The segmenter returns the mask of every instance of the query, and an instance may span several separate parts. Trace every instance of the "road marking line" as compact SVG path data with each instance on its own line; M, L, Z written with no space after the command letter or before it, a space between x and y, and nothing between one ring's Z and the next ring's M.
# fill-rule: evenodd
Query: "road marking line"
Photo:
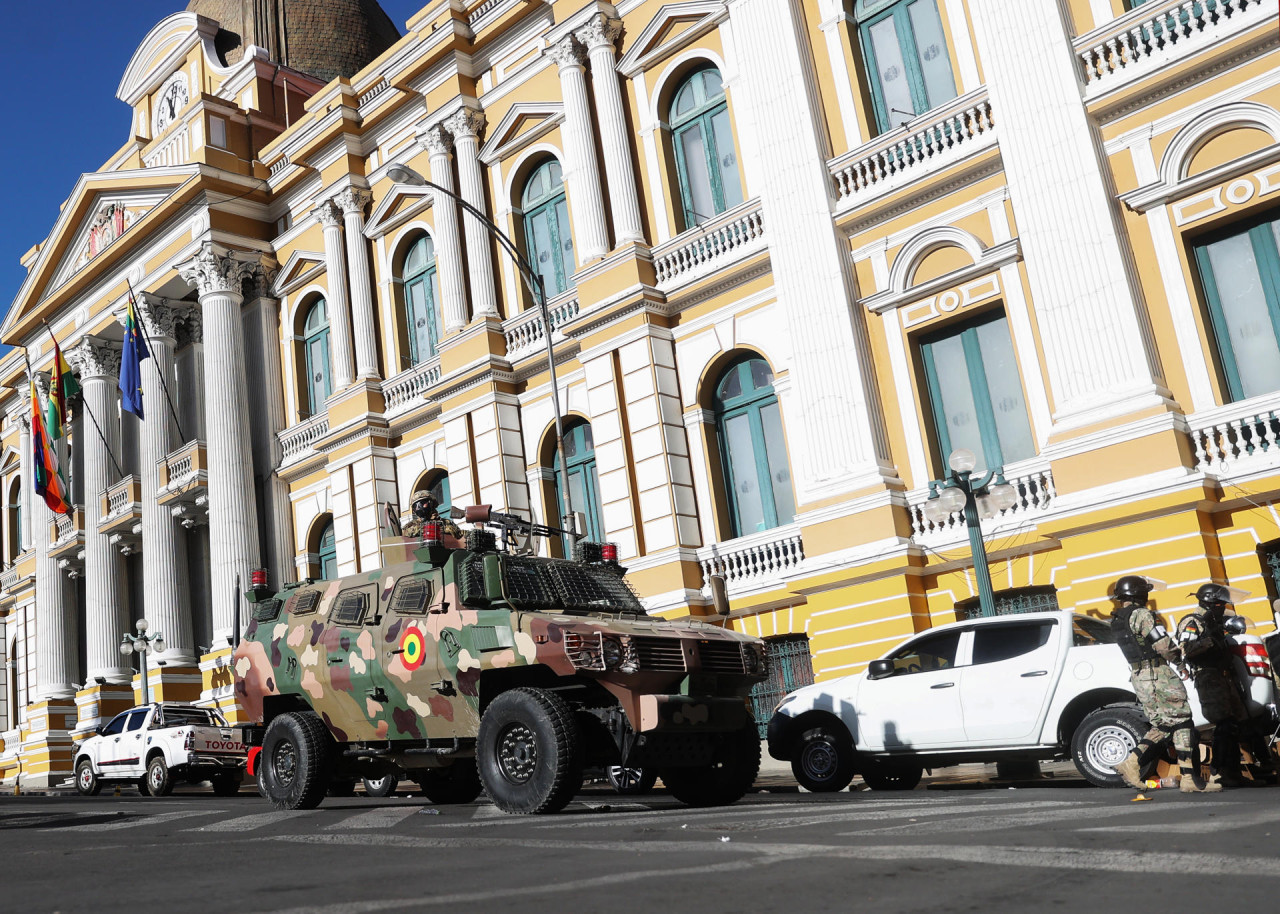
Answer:
M152 814L148 813L114 822L88 824L74 827L77 832L103 832L134 828L152 825L156 825L187 818L225 813L225 809L202 809L197 811L186 811ZM42 829L42 831L63 831L63 829Z
M387 807L375 809L348 817L336 823L326 826L326 830L357 829L371 829L388 828L409 817L417 814L423 807L414 806L409 808L397 807Z
M867 821L902 820L910 817L921 822L903 822L901 827L913 827L926 821L935 822L943 816L962 815L991 810L990 804L948 806L934 810L925 809L857 811L833 812L822 814L804 815L754 823L751 828L758 831L776 830L846 821ZM1036 801L1005 805L1001 808L1025 810L1060 807L1072 805L1064 801ZM707 830L722 829L741 829L743 824L718 820L710 823L699 823L696 827Z
M1166 807L1139 805L1124 805L1111 807L1093 806L1070 809L1008 815L980 815L947 823L948 833L989 831L1036 825L1051 821L1067 821L1084 816L1096 818L1152 813ZM892 834L932 827L932 822L924 821L880 828L838 833L843 837ZM1199 804L1204 806L1225 804Z
M1219 832L1272 823L1280 821L1280 811L1262 811L1249 815L1231 815L1226 817L1182 823L1162 824L1158 826L1160 833L1199 834L1210 832ZM1124 825L1122 826L1079 828L1077 832L1097 832L1120 833L1150 830L1150 825ZM1197 803L1197 806L1208 805Z
M209 825L183 830L198 832L234 832L249 831L279 823L292 819L316 814L316 810L297 810L293 811L278 811L237 817Z

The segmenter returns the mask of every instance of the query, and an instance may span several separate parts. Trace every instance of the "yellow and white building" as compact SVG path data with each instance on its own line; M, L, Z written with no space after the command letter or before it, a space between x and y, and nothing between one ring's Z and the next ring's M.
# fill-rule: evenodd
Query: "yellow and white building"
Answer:
M277 581L377 568L382 503L406 508L413 489L430 486L454 504L487 503L552 523L559 514L552 398L563 404L571 498L593 537L617 542L632 581L654 614L709 613L708 574L726 575L734 627L768 638L787 677L854 673L901 638L971 611L977 592L964 521L931 519L923 507L953 448L968 447L1015 485L1017 503L983 523L999 609L1052 605L1104 612L1108 584L1130 570L1167 580L1156 606L1174 619L1194 603L1187 593L1211 578L1251 592L1238 608L1269 632L1280 564L1280 35L1276 0L815 0L434 0L408 21L398 41L351 2L242 4L197 0L146 35L117 92L133 112L128 141L98 172L80 176L49 235L23 258L28 272L0 332L16 350L0 362L3 393L0 775L37 787L70 776L69 741L132 700L136 679L116 645L141 616L168 642L149 670L153 694L233 704L227 660L237 578L264 564ZM39 374L52 364L47 322L72 359L101 436L79 409L69 444L75 517L54 518L32 494L24 351ZM119 409L120 320L131 283L151 342L142 422ZM515 261L475 217L423 180L445 187L498 225L540 274L549 298L559 391L551 390L540 313Z

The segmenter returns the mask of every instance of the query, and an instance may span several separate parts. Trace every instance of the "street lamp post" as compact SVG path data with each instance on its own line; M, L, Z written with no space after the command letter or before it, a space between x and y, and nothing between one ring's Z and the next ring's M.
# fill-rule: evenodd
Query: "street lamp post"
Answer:
M979 518L990 518L1000 511L1014 506L1017 502L1017 491L1004 479L1002 467L993 468L980 478L972 476L977 462L974 452L959 448L948 457L949 474L943 479L929 481L930 495L924 506L925 516L934 523L940 523L962 509L968 533L977 581L980 612L983 617L995 616L993 588Z
M137 634L123 633L119 649L121 654L127 656L132 653L137 653L139 657L142 701L142 705L150 704L147 665L146 657L149 652L163 653L167 648L162 633L147 634L149 625L146 619L139 619L136 624Z
M466 212L479 221L499 243L516 264L520 275L536 301L542 318L556 430L557 443L559 486L564 502L563 528L566 532L571 553L577 541L577 532L573 514L572 497L567 480L567 470L564 449L564 428L560 406L552 336L552 327L543 278L521 253L515 243L491 220L457 193L430 181L410 167L396 163L387 168L386 176L395 183L424 187L453 199Z

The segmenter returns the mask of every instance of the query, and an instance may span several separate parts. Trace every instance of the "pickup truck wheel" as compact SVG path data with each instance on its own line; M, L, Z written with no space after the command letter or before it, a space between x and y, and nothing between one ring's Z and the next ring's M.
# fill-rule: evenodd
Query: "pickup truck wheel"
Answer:
M434 804L443 805L456 805L470 803L479 796L482 786L474 759L457 759L448 767L423 770L415 773L415 780L425 796Z
M760 741L755 723L750 721L748 726L736 733L728 734L716 749L714 762L708 766L692 768L661 768L659 774L664 784L675 798L688 806L703 807L726 805L736 802L752 787L759 770L761 754Z
M486 708L479 727L476 762L480 780L489 796L500 809L512 814L536 814L558 812L569 802L583 781L578 729L569 706L557 694L536 688L516 688L498 695Z
M651 768L629 767L615 765L604 768L606 779L616 792L621 795L643 795L649 793L654 787L657 777L657 771Z
M860 773L867 786L876 791L904 791L914 789L919 783L923 775L923 766L909 762L887 761L868 759L862 764Z
M221 774L217 775L213 775L210 779L212 790L215 795L222 797L233 796L239 793L241 785L240 779L236 776L232 774Z
M854 772L854 755L852 741L847 731L832 725L824 725L804 731L798 753L791 763L793 774L800 785L810 792L836 792L844 789L851 782Z
M400 776L394 775L385 775L380 778L362 778L364 791L367 796L379 798L385 798L394 794L397 788Z
M274 808L281 810L312 809L321 803L329 786L332 742L324 723L312 712L290 712L277 716L266 729L260 761L262 786Z
M79 794L83 796L95 796L100 793L102 785L94 771L92 761L87 758L83 758L76 764L76 787Z
M1103 787L1119 787L1124 785L1123 778L1114 771L1114 766L1124 760L1134 748L1147 730L1146 722L1137 708L1124 704L1097 709L1085 717L1072 736L1071 745L1074 764L1083 777L1093 785Z
M148 762L145 776L147 791L150 796L157 798L167 796L172 792L174 785L174 780L165 760L162 755L157 755Z

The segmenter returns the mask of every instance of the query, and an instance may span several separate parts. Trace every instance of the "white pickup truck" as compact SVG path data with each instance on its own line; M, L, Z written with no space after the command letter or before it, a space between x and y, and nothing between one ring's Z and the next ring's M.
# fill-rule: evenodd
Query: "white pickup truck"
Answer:
M215 794L222 796L237 793L244 776L246 749L239 730L228 726L218 713L211 709L176 703L155 703L123 711L75 748L75 782L79 793L86 796L97 795L104 783L135 783L143 794L158 797L168 795L178 781L210 781Z
M1114 640L1108 621L1062 610L973 620L944 625L922 632L871 664L865 672L805 687L789 695L777 708L767 728L770 755L791 762L796 778L808 791L842 790L857 772L872 789L911 789L925 770L963 763L1072 758L1081 775L1097 786L1118 786L1123 782L1111 767L1124 758L1147 728L1129 681L1129 668ZM1191 688L1192 709L1197 726L1205 723Z

